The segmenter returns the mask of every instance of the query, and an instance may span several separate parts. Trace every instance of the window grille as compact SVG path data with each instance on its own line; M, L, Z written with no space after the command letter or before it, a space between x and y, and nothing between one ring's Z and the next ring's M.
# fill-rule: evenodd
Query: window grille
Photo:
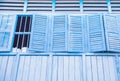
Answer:
M14 45L12 46L16 49L13 51L20 51L21 49L22 52L27 50L28 47L29 49L29 42L30 38L31 30L32 16L26 15L28 16L23 16L19 15L18 17L16 30L14 40Z

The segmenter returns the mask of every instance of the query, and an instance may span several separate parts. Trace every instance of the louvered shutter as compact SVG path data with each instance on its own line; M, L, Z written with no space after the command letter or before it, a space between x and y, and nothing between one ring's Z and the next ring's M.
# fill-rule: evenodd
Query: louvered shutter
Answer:
M105 23L105 28L106 32L105 30L106 36L107 48L107 52L108 51L120 52L120 23L119 25L120 21L119 17L120 18L119 16L115 16L108 15L104 16L105 21L104 19Z
M68 47L69 48L68 51L71 52L83 52L84 50L84 36L83 23L83 17L82 16L78 16L73 15L69 16L69 32L68 37L69 35L68 42L69 40Z
M16 21L16 15L0 15L0 52L7 52L11 51L12 47L14 34Z
M47 37L48 22L48 16L42 15L33 15L32 26L31 35L30 44L30 48L29 46L30 51L37 52L42 52L47 51L47 40L48 42Z
M51 27L53 27L52 32L52 51L60 52L67 51L67 16L65 15L54 15L53 17L53 21L52 22L53 26Z
M105 44L105 40L104 33L103 24L102 15L88 15L87 18L87 22L88 26L87 24L88 38L88 51L91 52L105 51L106 49Z

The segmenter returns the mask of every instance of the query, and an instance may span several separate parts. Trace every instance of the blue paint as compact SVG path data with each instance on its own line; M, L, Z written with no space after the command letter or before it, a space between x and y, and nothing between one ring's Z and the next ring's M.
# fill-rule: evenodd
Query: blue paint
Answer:
M17 16L15 15L0 15L1 16L0 19L1 17L0 23L1 21L0 30L0 52L8 52L9 50L9 53L12 49L12 45L14 40L13 40L15 28L16 26L16 21L17 17L16 19Z
M56 0L52 0L52 12L55 12Z

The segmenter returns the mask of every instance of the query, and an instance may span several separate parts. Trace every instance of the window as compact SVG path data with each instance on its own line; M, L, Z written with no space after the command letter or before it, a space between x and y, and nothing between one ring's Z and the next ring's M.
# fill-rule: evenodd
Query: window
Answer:
M15 34L13 47L16 48L12 51L19 51L23 52L27 50L28 47L29 49L29 43L31 31L32 17L31 15L19 15L18 18L16 28Z
M7 52L11 51L12 46L13 42L14 32L15 27L16 23L15 25L16 17L16 15L1 15L0 13L0 52Z

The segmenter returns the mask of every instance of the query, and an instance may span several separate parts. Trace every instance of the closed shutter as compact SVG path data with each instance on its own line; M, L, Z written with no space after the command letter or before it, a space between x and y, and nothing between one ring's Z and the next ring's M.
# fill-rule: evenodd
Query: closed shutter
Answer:
M69 47L68 51L71 52L83 52L84 48L84 36L83 23L83 17L82 16L78 16L73 15L69 16L69 37L68 42L69 40L68 49Z
M14 31L15 29L16 16L14 15L0 15L0 52L6 52L11 51L12 46L13 42Z
M33 51L36 52L34 51L43 52L47 50L47 36L48 22L48 16L42 15L33 15L32 26L31 34L30 45L30 49L29 47L30 51Z
M106 38L107 46L107 51L109 51L120 52L120 26L119 22L120 24L119 20L120 21L119 17L120 19L119 15L118 17L116 16L106 15L105 17L104 15L105 23L105 28L106 32L105 30L106 34Z
M65 15L54 15L53 17L53 21L52 22L53 26L51 27L53 27L52 36L52 51L54 51L58 52L59 50L59 52L63 51L67 51L67 16Z
M106 50L105 45L105 40L104 33L103 24L102 15L91 15L87 16L87 21L88 27L87 25L88 33L88 48L89 52L93 52L104 51Z

